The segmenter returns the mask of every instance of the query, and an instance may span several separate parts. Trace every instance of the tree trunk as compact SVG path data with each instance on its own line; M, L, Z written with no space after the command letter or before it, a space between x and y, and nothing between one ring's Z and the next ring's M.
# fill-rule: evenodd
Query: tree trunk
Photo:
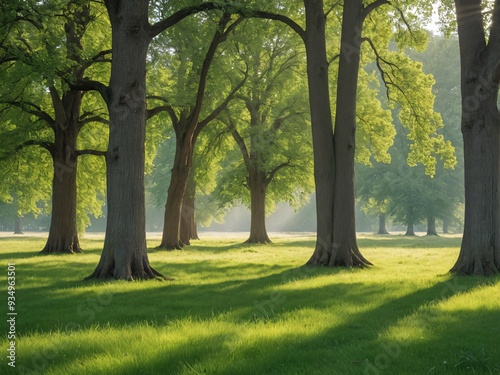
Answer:
M333 235L333 206L334 170L333 129L331 114L327 56L326 52L325 19L322 0L308 0L304 2L306 13L306 30L305 41L307 56L307 71L313 142L314 164L314 173L316 196L317 236L314 253L307 263L311 265L327 265L329 259L328 255L331 251Z
M53 160L54 173L52 185L52 206L51 221L48 238L46 244L40 253L44 254L63 253L82 253L78 237L76 218L77 190L77 161L76 148L79 131L79 120L82 97L81 91L69 91L63 96L63 100L58 100L58 94L53 90L52 94L56 116L56 122L54 131L55 139L53 148L51 152Z
M192 134L190 139L186 140L189 135L177 135L178 139L176 143L176 151L173 168L172 167L171 177L165 209L163 234L159 248L169 250L182 249L183 246L189 244L189 238L187 244L181 240L181 224L183 201L186 192L192 161L193 149Z
M405 236L416 236L415 232L414 231L414 225L413 221L409 221L407 224L407 230L405 234Z
M377 234L384 235L389 234L389 233L386 229L386 216L384 213L380 213L382 214L379 214L379 228Z
M105 0L112 27L113 64L111 70L111 78L108 90L108 106L110 118L110 131L107 158L107 223L104 247L99 263L94 272L86 279L97 279L112 278L128 280L163 277L150 266L146 249L144 175L146 107L145 103L146 81L146 61L147 51L150 40L150 27L148 23L148 1Z
M196 186L195 182L192 177L189 177L187 186L183 201L182 208L181 222L180 231L180 238L183 243L190 246L190 240L199 240L198 236L195 218L195 200Z
M244 243L270 243L271 241L268 236L265 223L266 219L265 209L266 185L266 177L265 173L254 169L249 173L249 184L251 199L251 225L249 238Z
M309 263L317 265L354 267L361 267L371 265L369 261L365 259L358 249L356 237L355 214L354 171L357 85L360 61L361 30L363 21L362 14L363 7L362 0L354 0L344 3L344 8L342 25L341 50L339 64L337 102L336 110L335 129L333 137L334 147L333 167L334 173L334 188L328 193L333 194L333 228L331 249L323 248L318 254L316 251Z
M434 216L429 216L427 219L427 236L438 236L438 234L436 228L436 220Z
M17 214L14 223L14 232L13 234L17 235L24 234L22 230L22 216Z
M459 256L451 271L460 275L492 275L500 270L500 216L499 171L500 121L497 107L499 66L498 58L500 46L499 33L500 9L495 1L491 34L487 45L484 31L481 1L477 0L472 1L455 0L456 6L461 60L462 128L464 143L465 195L465 222L463 239Z
M54 159L54 174L52 188L52 207L51 220L48 239L45 246L40 254L69 253L82 253L79 243L76 220L77 170L77 164L72 152L73 148L68 144L67 152L63 152L63 155L57 155Z

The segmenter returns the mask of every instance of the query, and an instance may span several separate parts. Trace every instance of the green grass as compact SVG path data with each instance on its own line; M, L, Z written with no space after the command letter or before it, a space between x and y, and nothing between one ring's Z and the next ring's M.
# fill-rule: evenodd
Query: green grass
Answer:
M85 282L81 280L92 272L99 259L102 240L82 240L85 254L69 256L37 256L45 241L39 238L0 238L0 282L2 293L0 312L3 317L1 340L3 354L0 360L0 373L80 375L95 374L287 374L500 374L500 278L453 278L447 274L457 257L460 239L450 237L409 239L401 236L365 236L359 240L361 251L376 266L365 270L326 269L302 267L312 254L313 238L282 238L269 245L252 246L239 244L241 240L218 238L200 241L182 251L169 252L150 250L150 262L161 273L175 278L174 282ZM7 366L6 282L8 261L16 264L17 351L15 372ZM150 240L151 249L159 243Z

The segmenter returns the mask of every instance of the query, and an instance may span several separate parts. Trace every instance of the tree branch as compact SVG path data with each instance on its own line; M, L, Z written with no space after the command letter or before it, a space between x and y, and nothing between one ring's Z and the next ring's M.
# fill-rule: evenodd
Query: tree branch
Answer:
M150 35L152 39L165 30L171 27L181 21L185 18L193 14L210 10L223 9L223 5L219 3L215 2L206 2L208 3L203 3L193 6L184 8L176 12L172 15L163 20L156 23L151 26L151 33Z
M234 139L238 145L242 154L247 171L249 171L251 167L251 160L249 151L244 140L241 136L237 130L233 120L230 117L229 122L229 124L226 124L227 127Z
M112 53L111 49L107 50L105 50L101 51L97 54L91 58L80 67L76 73L76 77L81 77L90 66L97 62L110 62L112 61L108 59L104 59L104 55L105 56Z
M16 101L0 101L0 103L11 105L19 108L26 113L36 116L40 119L48 123L51 128L55 129L55 121L48 113L44 111L37 105L33 103L25 101L18 102Z
M52 155L54 155L54 143L52 142L36 140L29 140L21 144L16 147L15 152L17 152L27 147L32 146L38 146L43 148L47 150Z
M270 172L266 178L266 186L273 180L277 172L283 168L289 166L291 166L291 162L289 161L282 163L276 167Z
M104 84L100 82L91 80L81 80L74 83L66 81L68 84L71 90L80 91L95 91L99 92L104 101L109 105L109 87Z
M147 96L147 99L150 99L159 100L167 104L154 108L147 110L147 119L151 118L164 111L166 111L169 115L171 119L172 123L174 127L175 128L179 122L179 119L175 112L175 111L172 106L168 104L168 102L165 98L158 96Z
M248 65L245 74L245 76L241 82L229 93L225 100L204 119L198 123L198 126L195 132L195 136L198 136L205 126L216 118L222 111L226 109L230 102L233 100L237 93L245 83L248 77Z
M375 1L371 3L366 5L363 9L362 16L362 20L363 20L373 11L377 8L383 5L390 4L392 3L388 0L375 0Z
M89 150L76 150L75 153L77 156L86 155L104 156L104 158L107 154L107 151Z

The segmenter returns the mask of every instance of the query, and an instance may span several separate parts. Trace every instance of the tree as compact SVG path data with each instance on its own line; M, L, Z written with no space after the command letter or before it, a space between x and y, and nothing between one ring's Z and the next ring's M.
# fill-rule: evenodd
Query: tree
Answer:
M461 127L464 144L465 198L465 219L464 234L459 256L451 272L462 275L490 275L498 273L500 266L500 194L499 190L500 176L500 120L497 104L500 74L500 2L483 2L479 0L455 0L455 4L460 50L462 114ZM490 30L484 29L487 14L491 14ZM491 12L483 12L483 3L492 6ZM489 30L489 36L485 35Z
M305 203L304 198L312 188L312 181L306 177L312 174L312 163L308 156L311 151L309 127L305 117L306 111L301 76L296 73L303 66L301 56L296 42L286 29L269 24L267 28L249 40L249 28L255 27L256 22L249 21L236 36L237 53L245 62L249 68L249 77L246 84L237 95L238 103L230 106L223 119L240 152L240 156L229 163L228 167L221 171L218 194L221 205L233 204L241 201L250 208L251 216L250 233L247 243L270 243L265 224L266 216L274 207L275 202L286 201L297 208Z
M77 150L78 137L84 126L97 121L105 121L102 117L91 110L81 113L83 102L83 93L79 90L73 90L69 82L80 79L89 72L92 65L103 60L109 51L98 51L92 56L97 44L92 45L86 52L90 58L83 54L85 33L96 16L88 0L72 0L64 5L62 13L57 5L45 4L21 5L6 12L3 28L7 30L2 41L4 55L0 59L7 67L4 72L21 91L15 89L3 94L1 102L5 111L13 112L9 116L18 116L23 112L25 124L15 120L16 127L4 134L12 140L12 151L19 150L29 146L38 146L48 151L52 158L53 167L51 225L47 242L41 253L81 253L78 237L77 222L77 160L79 156L86 154L104 155L101 151ZM58 22L46 22L51 16L62 20L62 25ZM28 40L24 35L32 35Z
M204 3L174 11L166 9L171 15L161 19L153 24L149 23L149 1L104 0L111 24L113 57L110 82L108 86L92 80L77 83L83 88L97 90L107 103L110 119L110 131L107 155L107 223L104 246L101 258L95 270L87 279L115 278L128 280L157 278L163 276L150 266L146 250L145 221L145 194L144 190L146 103L146 69L149 44L153 38L189 15L218 7L217 3Z
M209 77L209 71L215 58L219 46L241 21L241 18L231 22L231 17L230 13L224 13L217 23L201 66L190 69L186 68L191 64L197 64L198 60L190 56L180 56L179 71L180 75L187 74L191 76L187 80L196 78L197 83L194 88L194 98L186 99L186 93L182 92L183 102L179 104L180 110L176 110L172 100L163 99L165 105L150 110L150 114L162 108L167 111L171 118L176 137L176 151L165 209L164 226L162 238L159 248L164 248L168 250L180 249L186 244L181 241L181 227L183 202L188 184L195 144L202 130L209 124L224 110L245 81L246 77L227 92L224 99L215 105L207 112L204 108L205 94ZM190 50L191 39L188 43L180 43L178 55ZM152 96L157 100L161 100L161 96Z

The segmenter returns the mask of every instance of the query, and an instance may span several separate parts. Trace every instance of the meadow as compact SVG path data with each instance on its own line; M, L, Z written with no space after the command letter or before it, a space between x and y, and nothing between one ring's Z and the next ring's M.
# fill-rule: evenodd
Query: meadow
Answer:
M85 253L80 255L38 256L45 239L37 237L0 237L0 271L2 328L0 374L103 375L168 374L399 374L500 374L500 278L453 277L447 273L457 258L460 242L458 237L416 237L364 235L359 240L361 251L375 266L368 269L332 269L303 267L314 249L314 238L299 236L278 238L268 245L245 245L240 238L208 237L181 251L167 252L153 249L159 242L153 239L148 242L150 262L163 275L173 277L175 281L103 282L82 281L95 269L102 247L102 238L89 238L81 240ZM7 263L15 264L16 311L15 330L16 357L15 368L8 367L7 278Z

